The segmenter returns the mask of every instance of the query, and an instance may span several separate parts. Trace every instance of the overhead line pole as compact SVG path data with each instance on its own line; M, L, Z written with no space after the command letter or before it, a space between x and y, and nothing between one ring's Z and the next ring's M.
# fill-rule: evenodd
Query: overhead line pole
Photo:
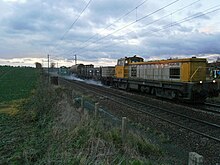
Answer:
M49 59L50 55L49 54L47 55L48 61L48 85L49 83Z
M77 63L77 55L75 53L74 57L75 55L75 66Z

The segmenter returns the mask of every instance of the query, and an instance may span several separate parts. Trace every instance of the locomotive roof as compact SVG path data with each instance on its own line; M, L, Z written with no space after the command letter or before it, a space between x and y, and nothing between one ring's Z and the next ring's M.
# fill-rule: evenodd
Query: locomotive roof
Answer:
M183 59L175 59L161 60L153 61L141 62L131 63L131 65L135 65L148 64L162 64L175 63L190 62L207 62L207 59L205 58L185 58Z

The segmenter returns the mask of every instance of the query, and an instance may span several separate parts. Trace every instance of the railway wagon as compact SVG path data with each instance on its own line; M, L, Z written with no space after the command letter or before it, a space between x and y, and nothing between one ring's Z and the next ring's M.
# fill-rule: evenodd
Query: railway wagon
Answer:
M105 67L101 67L101 76L100 80L101 78L101 83L105 85L111 86L113 83L113 78L115 75L115 67L113 66L107 66Z
M70 68L70 72L76 76L83 79L92 79L99 80L101 75L101 68L99 67L94 67L94 65L90 64L91 65L77 64L75 65L74 65Z
M83 65L85 66L81 68L81 73L80 77L84 79L92 79L93 77L93 73L94 65L90 64L91 65Z
M135 57L127 57L119 59L117 64L115 68L115 77L113 80L113 84L115 87L128 90L133 89L152 94L161 97L172 99L176 99L192 101L203 102L208 97L213 97L218 95L218 86L216 82L210 79L207 79L206 73L207 69L206 65L207 63L206 59L202 58L195 58L177 59L163 60L144 62L143 58L134 56Z
M70 73L69 68L65 66L61 66L58 70L58 74L61 75L66 76L70 75Z
M78 64L71 66L70 71L70 73L77 75L77 76L82 74L82 68L85 66L82 64Z
M101 68L102 67L95 67L89 71L92 73L92 79L96 80L100 80L102 71Z

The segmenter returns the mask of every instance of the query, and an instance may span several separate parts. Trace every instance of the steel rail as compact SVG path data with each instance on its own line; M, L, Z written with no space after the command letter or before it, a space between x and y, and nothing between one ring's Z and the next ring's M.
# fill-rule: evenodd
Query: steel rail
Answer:
M219 110L207 109L205 109L205 111L214 113L215 114L220 114L220 105L218 104L209 103L205 102L204 105L207 106L217 108L219 108Z

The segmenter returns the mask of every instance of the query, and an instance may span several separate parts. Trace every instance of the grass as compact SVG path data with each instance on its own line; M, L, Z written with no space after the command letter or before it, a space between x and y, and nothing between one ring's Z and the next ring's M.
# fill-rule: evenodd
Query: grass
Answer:
M0 143L0 164L78 164L124 164L139 165L144 164L148 165L153 164L150 158L151 156L158 157L162 157L163 153L160 149L143 138L131 132L128 133L128 137L126 143L122 145L120 129L121 128L115 127L110 123L102 120L96 120L91 117L88 119L80 115L80 111L67 101L70 100L66 94L68 90L63 88L47 86L46 84L41 83L28 99L23 99L19 101L12 102L8 108L6 103L1 105L0 120L0 131L2 135Z
M14 115L18 113L18 110L15 103L10 103L12 104L0 104L0 114L5 113L5 114Z
M0 80L7 80L8 83L2 83L7 87L5 90L3 85L0 86L6 94L0 99L4 100L0 104L0 130L1 134L0 149L0 164L14 164L18 165L29 164L57 164L61 165L72 164L114 164L147 165L158 164L153 162L152 157L160 159L163 155L163 151L157 146L152 144L142 136L130 131L128 132L126 142L122 144L120 128L115 126L110 122L105 121L101 119L98 120L89 115L89 119L81 114L79 108L72 103L72 99L68 89L59 87L54 87L47 84L43 81L38 81L38 85L36 85L38 74L33 68L20 68L4 67L4 72L1 66ZM20 90L27 86L27 92L20 94ZM17 86L11 94L8 89L13 86ZM11 73L16 73L16 76L12 77ZM24 70L28 71L24 74ZM15 95L18 97L13 97Z

